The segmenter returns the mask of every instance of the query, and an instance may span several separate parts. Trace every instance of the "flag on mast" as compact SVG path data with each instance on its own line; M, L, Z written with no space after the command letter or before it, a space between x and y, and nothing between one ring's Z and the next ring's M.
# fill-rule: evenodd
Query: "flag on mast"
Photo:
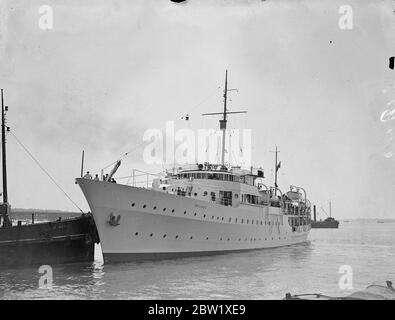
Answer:
M276 171L276 172L280 169L281 165L281 161L277 164Z

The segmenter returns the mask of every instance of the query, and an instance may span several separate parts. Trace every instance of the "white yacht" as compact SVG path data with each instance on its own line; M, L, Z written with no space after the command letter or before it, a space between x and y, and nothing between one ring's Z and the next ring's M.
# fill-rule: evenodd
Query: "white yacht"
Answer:
M227 77L226 77L224 95L224 109L220 123L223 132L222 151L222 163L218 165L206 163L180 168L154 180L152 186L142 187L111 182L111 178L119 165L120 160L107 178L98 180L80 178L76 179L91 209L99 235L105 263L133 261L147 259L177 258L187 256L219 254L292 245L306 241L311 227L310 203L303 188L294 186L284 193L277 187L277 158L276 162L276 178L275 187L266 186L263 170L250 168L248 170L224 165L226 118L229 113L226 108L227 92Z

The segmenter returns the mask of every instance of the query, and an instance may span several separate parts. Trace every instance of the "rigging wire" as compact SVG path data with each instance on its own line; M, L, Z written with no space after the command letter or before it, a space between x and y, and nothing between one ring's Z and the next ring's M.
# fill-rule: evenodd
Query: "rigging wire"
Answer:
M139 145L138 145L133 148L127 152L121 155L118 159L113 162L102 168L102 170L106 169L111 166L115 164L120 160L126 156L131 152L136 150L142 146L146 141L141 142Z
M189 114L198 107L204 103L214 95L218 90L222 88L222 86L220 85L200 102L196 105L189 109L186 114L188 117L189 120ZM144 144L145 144L145 141L144 141L138 145L134 148L127 152L121 155L118 159L113 162L102 168L102 170L106 169L111 166L115 164L120 160L126 156L133 151L134 151L139 148ZM180 118L183 119L184 117Z
M188 110L186 114L188 114L188 115L198 107L200 106L215 94L216 94L219 89L223 87L221 85L219 86L206 97L200 102L196 105Z
M15 139L18 143L28 154L36 163L40 168L52 181L63 193L77 209L83 213L84 213L82 210L71 198L64 190L55 180L45 169L39 162L32 154L27 148L17 137L11 130L10 132Z

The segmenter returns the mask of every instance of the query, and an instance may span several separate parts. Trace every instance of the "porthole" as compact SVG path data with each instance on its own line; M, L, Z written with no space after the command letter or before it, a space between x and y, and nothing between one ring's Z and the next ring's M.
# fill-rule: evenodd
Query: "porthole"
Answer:
M151 238L153 235L153 233L151 233L150 236Z
M203 217L204 219L206 216L206 214L204 214Z
M154 205L153 210L156 210L157 207L155 206Z
M241 238L239 238L238 241L241 241Z
M222 237L221 236L220 241L222 241Z
M253 219L251 223L254 224L254 220Z
M190 239L193 239L193 236L190 236Z
M163 208L163 212L166 211L166 208Z
M179 236L177 235L175 237L177 240Z
M219 220L219 217L217 217L217 220Z
M184 211L184 215L186 215L186 211Z
M227 241L230 241L230 238L228 238Z
M214 219L214 216L212 216L212 219Z
M138 232L136 232L135 235L136 237L138 234Z
M146 205L144 203L143 208L146 208Z
M229 218L229 222L231 222L231 218Z
M244 221L244 220L243 218L241 221L242 225Z
M134 207L135 205L135 203L132 203L131 206Z
M224 218L223 216L221 220L222 220L223 222Z
M235 223L237 223L237 218L235 218Z
M194 193L195 198L197 195L197 193Z
M172 209L172 213L174 213L175 209Z
M249 224L249 219L247 219L247 224Z
M206 237L206 240L208 240L208 237Z
M208 192L206 191L204 191L203 196L207 196Z
M164 233L163 238L166 238L166 234L165 235Z
M198 214L195 212L194 215L195 216Z

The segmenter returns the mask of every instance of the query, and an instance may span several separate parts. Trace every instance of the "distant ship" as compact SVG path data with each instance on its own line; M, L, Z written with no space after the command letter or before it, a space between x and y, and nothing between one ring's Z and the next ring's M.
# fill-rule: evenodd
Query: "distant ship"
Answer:
M220 164L203 163L176 169L160 178L154 180L151 187L144 188L111 182L113 175L120 164L119 160L109 175L98 180L80 178L76 179L91 209L98 231L105 263L208 255L278 247L292 245L306 241L311 227L310 204L304 188L291 186L289 191L283 194L277 185L277 151L276 155L276 177L275 186L269 187L265 185L263 170L251 168L247 170L234 166L225 166L224 158L227 115L240 112L227 112L227 72L225 73L224 108L222 113L211 113L221 115L220 128L223 132L222 139L222 160Z
M9 267L32 266L48 264L50 265L64 263L94 261L94 245L98 240L96 228L93 220L90 214L84 214L77 218L67 219L50 222L34 223L34 216L32 216L32 223L23 225L19 220L17 225L13 225L11 218L11 207L8 202L7 183L6 156L6 142L5 133L10 131L10 128L5 125L5 113L9 108L4 105L3 90L1 88L2 112L2 121L1 125L2 135L2 161L3 203L0 204L0 268Z
M313 228L338 228L339 226L339 221L335 220L331 215L331 202L329 202L329 212L330 210L329 217L328 217L324 220L317 221L316 218L316 213L315 206L313 207L314 215L314 221L312 221L311 226Z

